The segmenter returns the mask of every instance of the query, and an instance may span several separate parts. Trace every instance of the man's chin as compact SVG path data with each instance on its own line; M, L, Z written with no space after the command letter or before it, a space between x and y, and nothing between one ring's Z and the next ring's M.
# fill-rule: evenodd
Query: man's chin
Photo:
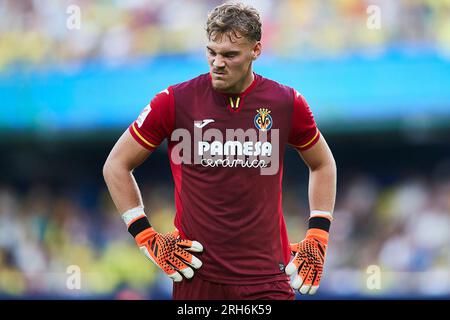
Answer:
M222 80L213 80L212 83L213 88L218 91L228 91L226 90L230 88L229 87L228 83Z

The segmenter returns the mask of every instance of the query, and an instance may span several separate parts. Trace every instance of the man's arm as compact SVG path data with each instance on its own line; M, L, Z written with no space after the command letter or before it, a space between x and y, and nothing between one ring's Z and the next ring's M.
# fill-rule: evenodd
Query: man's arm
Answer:
M311 211L319 210L332 213L334 209L336 193L336 189L337 171L335 161L331 151L323 136L321 136L317 143L311 148L304 151L298 151L303 160L310 170L309 185L309 203Z
M204 249L198 241L184 240L180 239L178 230L167 234L160 234L154 230L145 213L141 193L132 172L137 167L142 164L152 151L141 146L133 137L127 129L116 143L109 155L103 167L103 174L112 198L127 227L128 231L134 238L138 247L145 256L163 270L170 278L176 282L182 281L182 275L186 278L192 278L194 274L193 268L198 269L203 263L189 252L200 252Z
M289 276L295 275L291 280L291 285L294 289L298 289L301 294L315 294L319 286L323 270L329 235L329 230L332 218L332 213L334 208L336 192L336 165L332 154L323 136L320 136L319 140L309 149L302 151L298 151L305 163L310 168L309 189L309 199L311 212L308 229L305 239L298 243L291 243L290 247L291 251L294 255L294 259L287 265L285 271Z
M146 149L139 144L135 140L131 135L127 129L119 139L108 156L103 168L103 175L109 191L119 213L123 213L130 209L138 207L143 207L143 203L140 191L132 172L135 168L142 164L151 153L152 151Z

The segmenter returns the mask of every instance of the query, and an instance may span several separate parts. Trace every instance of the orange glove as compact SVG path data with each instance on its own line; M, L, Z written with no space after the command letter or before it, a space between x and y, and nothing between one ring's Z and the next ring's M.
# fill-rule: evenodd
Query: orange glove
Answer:
M143 254L165 272L173 281L178 282L182 281L182 275L189 279L193 277L194 273L193 268L198 269L202 266L202 262L188 251L195 252L199 252L203 251L203 247L198 241L182 240L179 235L179 231L176 229L172 232L164 234L156 232L152 227L143 211L139 212L134 209L136 211L130 215L129 211L123 215L123 217L128 227L128 231L132 234L135 239L136 243ZM128 217L124 216L128 213Z
M331 216L322 215L320 216L314 216L309 219L309 227L305 239L299 243L290 244L291 252L294 256L293 260L286 266L285 271L287 275L291 276L297 273L291 280L291 287L297 290L302 294L315 294L319 286L323 271L324 264L329 235L329 229L331 222Z
M180 239L178 230L164 234L158 233L151 227L139 233L135 238L137 244L140 249L145 255L148 258L157 265L172 279L176 282L183 281L179 271L188 279L193 278L194 272L192 268L199 269L202 265L201 261L186 250L193 252L201 252L203 249L202 245L197 241L185 240Z

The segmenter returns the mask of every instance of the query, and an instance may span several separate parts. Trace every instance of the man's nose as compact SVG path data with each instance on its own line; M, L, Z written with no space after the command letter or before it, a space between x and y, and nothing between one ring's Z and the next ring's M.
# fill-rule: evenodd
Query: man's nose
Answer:
M218 56L216 56L213 61L213 66L219 68L225 67L225 64L224 59Z

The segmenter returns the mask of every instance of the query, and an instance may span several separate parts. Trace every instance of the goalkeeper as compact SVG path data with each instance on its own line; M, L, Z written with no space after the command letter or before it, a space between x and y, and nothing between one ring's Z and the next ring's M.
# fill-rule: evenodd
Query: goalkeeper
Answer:
M302 294L314 294L319 287L325 262L336 192L336 165L331 151L317 126L311 110L303 95L293 88L278 83L253 72L253 63L262 53L260 15L255 8L238 3L227 3L214 8L209 14L206 26L207 38L206 55L210 71L183 83L170 86L156 95L118 140L105 163L103 173L112 198L129 232L144 255L163 270L173 281L173 299L295 299L295 289ZM151 223L151 213L144 208L139 188L133 173L166 138L168 142L168 152L175 188L175 218L173 231L162 235ZM282 209L282 184L284 152L287 146L294 148L309 169L309 193L310 215L306 235L293 235L295 240L290 243Z

